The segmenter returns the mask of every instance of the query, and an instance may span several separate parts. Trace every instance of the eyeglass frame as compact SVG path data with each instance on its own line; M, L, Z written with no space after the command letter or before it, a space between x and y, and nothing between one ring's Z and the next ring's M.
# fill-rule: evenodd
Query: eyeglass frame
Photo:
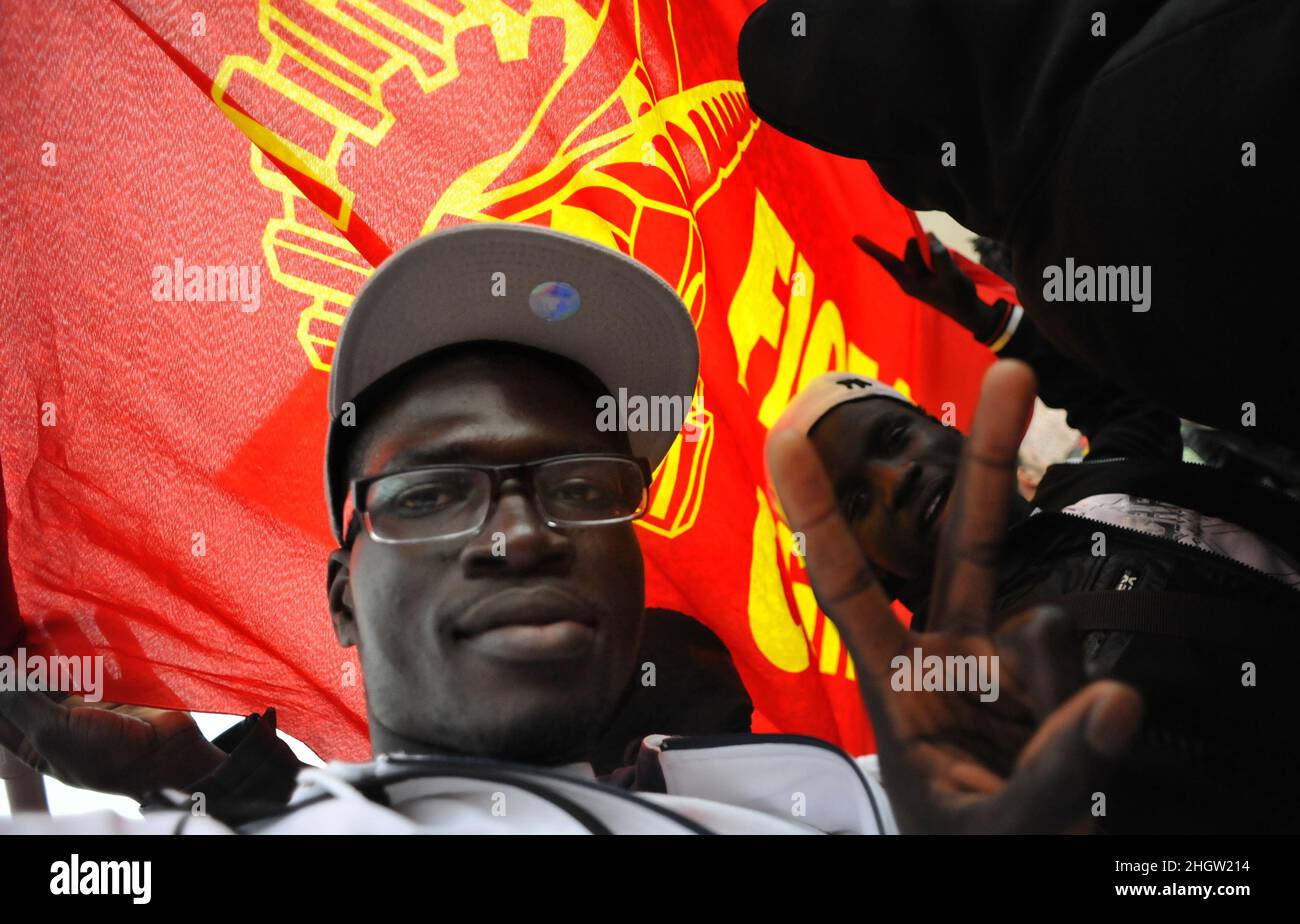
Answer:
M359 518L365 531L373 541L389 545L406 545L463 538L477 534L489 520L501 498L501 484L512 476L519 479L539 518L550 528L602 526L634 521L643 516L648 508L648 497L653 478L653 467L645 457L611 453L580 453L553 456L524 463L490 465L467 463L445 463L385 473L351 480L346 505L352 509L349 514L345 508L344 548L350 547L357 537L352 534L352 525ZM417 539L385 539L376 535L364 504L366 494L373 483L392 476L447 470L472 470L486 472L490 477L489 502L482 521L474 528L450 534ZM534 489L533 471L546 464L562 461L579 461L592 459L615 460L636 463L642 475L643 483L641 499L634 515L602 520L586 521L557 520L543 510Z

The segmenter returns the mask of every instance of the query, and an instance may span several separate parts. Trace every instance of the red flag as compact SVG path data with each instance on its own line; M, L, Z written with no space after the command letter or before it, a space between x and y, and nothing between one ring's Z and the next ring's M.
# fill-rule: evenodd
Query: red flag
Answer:
M950 400L964 425L986 356L961 329L910 302L850 241L859 232L901 253L911 224L863 165L817 152L761 125L748 107L736 64L736 36L753 3L652 0L516 0L484 7L456 1L211 0L202 11L140 0L17 1L0 13L0 53L17 86L0 100L5 228L0 449L9 515L9 550L28 646L49 653L105 655L106 699L230 713L277 706L284 727L328 757L357 758L368 752L358 665L332 638L323 590L329 538L321 481L328 362L341 319L374 261L422 233L467 221L524 220L584 235L640 259L681 292L702 339L698 440L680 441L660 469L641 536L648 563L648 603L692 613L726 640L756 703L756 730L812 733L861 753L872 745L849 662L833 626L818 612L790 535L773 517L762 492L762 437L800 384L835 367L882 377L934 409Z

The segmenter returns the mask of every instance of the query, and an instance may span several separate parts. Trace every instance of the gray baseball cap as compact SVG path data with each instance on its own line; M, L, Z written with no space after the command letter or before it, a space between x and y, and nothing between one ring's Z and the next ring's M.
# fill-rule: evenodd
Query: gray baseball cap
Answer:
M335 538L342 543L342 513L348 490L343 457L349 434L341 419L348 403L391 371L424 354L456 344L478 341L506 342L552 353L583 365L614 393L624 387L630 396L688 396L694 393L699 367L698 341L690 314L673 288L646 266L621 253L588 240L541 226L519 223L489 222L466 224L420 237L385 260L362 286L344 320L331 361L325 477L331 524ZM658 466L678 434L659 430L628 432L632 452Z

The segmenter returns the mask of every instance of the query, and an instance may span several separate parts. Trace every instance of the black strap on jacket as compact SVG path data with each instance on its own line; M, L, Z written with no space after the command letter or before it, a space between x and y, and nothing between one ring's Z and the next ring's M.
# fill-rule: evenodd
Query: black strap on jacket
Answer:
M1295 615L1261 607L1257 601L1237 601L1176 592L1111 591L1107 590L1048 595L1033 598L1019 605L1019 609L1040 605L1057 605L1065 611L1079 631L1118 631L1179 637L1202 641L1234 644L1267 642L1270 646L1296 640L1300 627Z

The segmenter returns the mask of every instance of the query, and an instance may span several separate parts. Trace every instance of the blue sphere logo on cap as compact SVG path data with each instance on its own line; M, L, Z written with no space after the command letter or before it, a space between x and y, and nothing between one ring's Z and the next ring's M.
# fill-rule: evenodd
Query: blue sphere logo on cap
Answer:
M550 322L566 320L578 312L582 300L577 290L570 284L559 281L551 281L539 284L530 292L529 301L531 309L536 316Z

